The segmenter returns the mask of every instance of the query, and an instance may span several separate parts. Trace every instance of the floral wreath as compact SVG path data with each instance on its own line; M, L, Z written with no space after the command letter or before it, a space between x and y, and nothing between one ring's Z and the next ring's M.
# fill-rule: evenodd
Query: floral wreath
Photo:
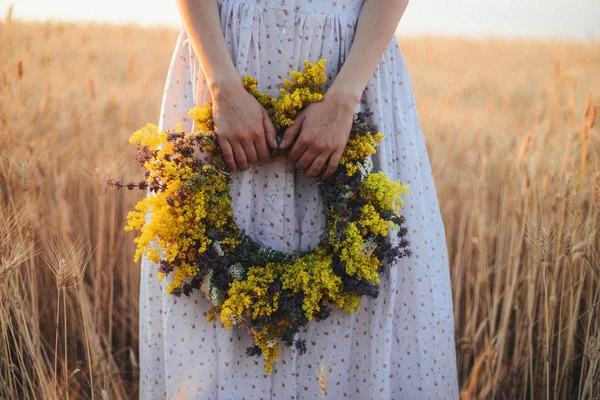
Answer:
M332 305L353 314L357 310L363 296L377 297L381 275L389 263L411 254L406 237L405 218L398 213L403 206L402 194L408 194L408 186L391 180L382 172L373 172L372 156L378 141L383 138L376 125L367 124L370 111L359 112L354 115L348 143L332 178L318 183L326 211L326 228L320 243L312 250L287 253L263 245L240 230L234 220L230 195L230 176L214 132L211 102L191 109L188 115L194 118L195 130L187 134L180 126L174 131L160 131L151 123L133 133L130 142L138 144L137 160L143 169L144 181L126 184L110 179L106 183L117 188L137 188L155 193L142 199L128 215L125 230L140 230L140 235L134 241L137 245L135 261L143 254L159 265L158 280L173 274L165 289L168 293L177 296L199 289L212 304L206 321L216 321L218 314L226 330L235 325L245 326L253 336L254 345L247 348L247 356L265 356L265 373L270 373L279 355L278 340L289 347L294 346L301 355L306 351L306 340L295 339L295 334L312 320L323 320L330 315ZM278 99L258 91L256 78L243 76L243 86L267 109L280 138L285 128L291 125L295 116L311 102L321 100L325 81L324 58L313 64L305 60L305 72L291 71L291 80L285 79ZM396 245L387 236L394 229L398 238Z

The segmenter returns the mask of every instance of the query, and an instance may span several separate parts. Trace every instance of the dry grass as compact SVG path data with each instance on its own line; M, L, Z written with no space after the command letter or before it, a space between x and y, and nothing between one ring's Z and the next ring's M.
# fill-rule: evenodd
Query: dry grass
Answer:
M459 371L463 398L599 398L600 390L600 282L600 131L594 121L600 99L600 46L596 43L476 40L425 37L399 40L409 68L430 155L447 232L454 294ZM171 29L144 30L127 26L31 24L7 20L0 24L0 301L0 398L136 398L139 265L132 263L132 235L122 230L127 212L142 194L105 188L106 177L134 178L139 175L132 162L134 149L126 143L130 133L147 121L156 121L167 69L177 32Z

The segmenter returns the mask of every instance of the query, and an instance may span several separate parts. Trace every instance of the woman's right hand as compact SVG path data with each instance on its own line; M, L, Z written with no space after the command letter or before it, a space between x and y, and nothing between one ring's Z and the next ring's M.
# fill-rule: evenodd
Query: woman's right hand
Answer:
M212 114L217 141L222 151L226 164L231 171L244 170L248 169L249 164L259 160L264 163L269 162L270 156L267 141L272 148L277 148L275 137L275 129L266 110L253 95L246 91L240 81L233 84L221 86L212 92L213 107Z
M182 23L202 68L212 97L213 117L217 141L223 152L226 164L231 171L244 170L254 161L269 162L269 153L266 142L273 148L277 148L275 137L275 130L266 110L243 86L233 61L223 33L217 1L207 0L200 2L196 0L176 0L182 19Z

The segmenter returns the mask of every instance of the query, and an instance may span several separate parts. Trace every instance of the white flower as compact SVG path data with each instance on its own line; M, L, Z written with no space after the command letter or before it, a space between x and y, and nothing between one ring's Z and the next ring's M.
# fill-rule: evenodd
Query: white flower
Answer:
M377 247L376 242L372 239L370 238L364 242L361 248L361 252L369 256L375 251Z
M373 168L373 166L372 155L368 155L363 161L362 163L358 163L357 165L361 173L363 180L372 172Z
M212 276L212 270L209 270L203 278L202 280L200 289L206 298L210 299L209 286L209 282Z
M219 241L214 241L212 245L213 245L214 250L216 251L219 256L223 256L224 255L224 251L223 251Z
M243 269L242 265L238 262L239 263L232 264L229 268L229 272L232 277L236 280L240 280L242 279Z
M217 288L213 286L210 291L210 298L214 305L219 306L221 305L223 298L222 294Z
M241 319L237 314L231 314L230 316L230 320L232 324L233 325L237 325Z
M368 155L365 159L364 162L364 166L366 171L366 175L369 175L372 171L374 166L372 158L372 155Z
M276 341L273 339L272 339L268 341L267 346L270 348L275 346L276 345Z

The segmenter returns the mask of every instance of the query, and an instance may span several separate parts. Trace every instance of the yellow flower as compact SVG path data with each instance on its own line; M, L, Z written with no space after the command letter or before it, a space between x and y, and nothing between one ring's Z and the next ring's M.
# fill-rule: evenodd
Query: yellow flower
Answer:
M133 133L129 140L130 143L138 143L142 146L146 146L150 148L150 150L157 150L160 146L166 142L167 138L167 132L158 132L158 127L154 124L148 123L143 127Z
M296 292L302 292L304 295L303 308L309 320L313 319L315 311L318 311L319 305L323 300L333 299L337 297L342 286L342 282L340 277L333 272L331 255L325 254L319 247L317 251L304 257L296 259L292 263L287 265L282 275L282 287L285 289L290 289Z
M214 131L214 122L212 118L212 104L209 102L205 102L203 106L195 106L188 112L188 116L192 116L195 123L196 128L202 131Z
M266 296L270 286L275 280L277 273L276 269L277 265L270 263L263 267L252 267L248 270L246 280L236 280L231 283L227 292L228 297L222 305L220 315L222 321L226 329L231 329L233 322L232 316L247 316L256 319L260 317L267 317L277 310L279 293L275 293L273 297Z
M359 223L361 227L361 234L365 235L369 232L375 235L384 236L388 236L388 228L393 228L394 224L390 221L384 220L371 204L367 204L362 207L361 211L361 215Z
M362 195L372 204L376 205L384 211L393 211L398 214L400 208L404 206L402 195L409 194L408 185L402 185L398 182L390 181L387 175L383 171L370 174L364 181L361 190Z
M382 263L379 260L374 254L369 255L362 252L364 242L359 229L355 223L351 222L345 230L345 240L341 241L334 241L334 249L340 254L340 260L345 261L346 273L359 279L369 280L379 284L380 278L376 271Z

